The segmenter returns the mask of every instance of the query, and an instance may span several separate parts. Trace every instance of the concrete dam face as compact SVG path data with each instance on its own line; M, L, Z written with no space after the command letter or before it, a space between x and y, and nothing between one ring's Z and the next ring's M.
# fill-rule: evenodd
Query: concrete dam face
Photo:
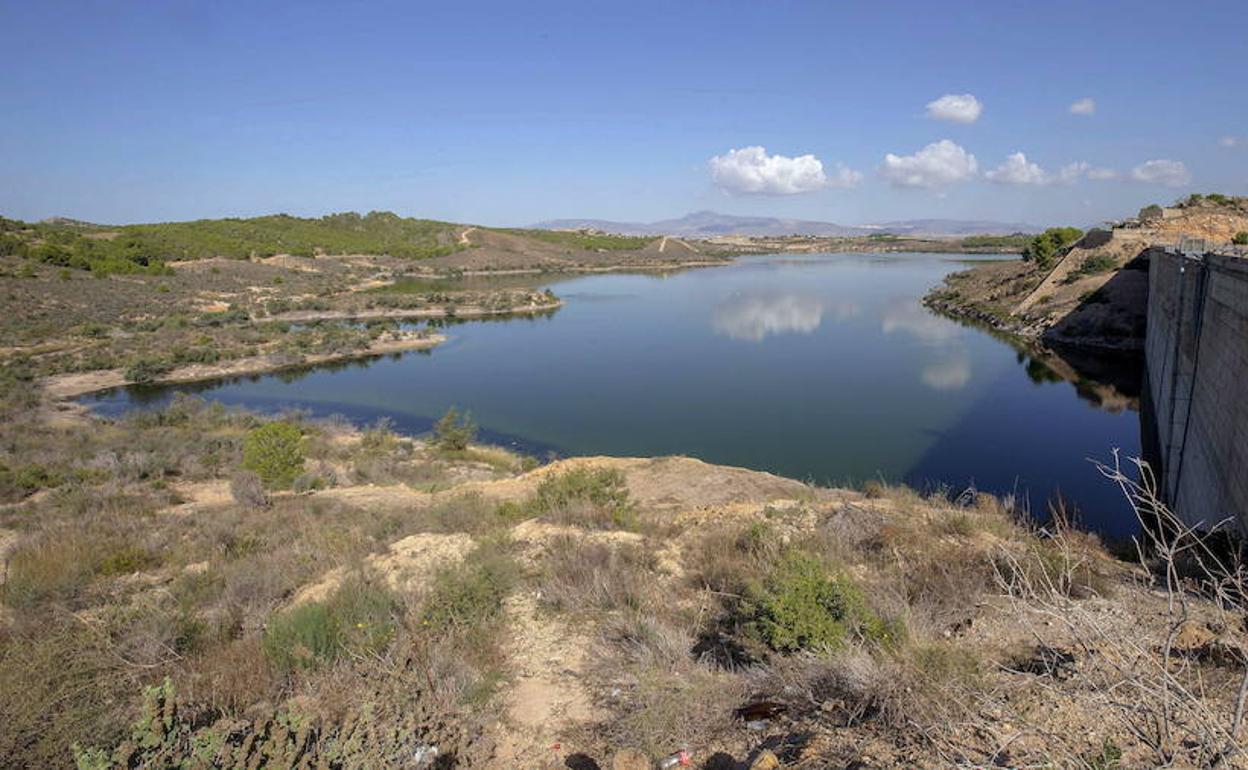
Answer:
M1248 538L1248 259L1220 254L1187 254L1171 249L1149 249L1149 291L1146 339L1147 394L1144 408L1145 442L1161 496L1185 523L1205 529L1217 526Z

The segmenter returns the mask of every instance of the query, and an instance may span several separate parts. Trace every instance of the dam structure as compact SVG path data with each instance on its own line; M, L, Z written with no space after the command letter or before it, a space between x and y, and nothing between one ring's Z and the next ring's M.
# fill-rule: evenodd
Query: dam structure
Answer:
M1203 244L1182 243L1175 247L1149 249L1149 292L1145 348L1147 378L1145 416L1146 447L1151 442L1156 483L1161 496L1185 523L1204 529L1217 527L1248 538L1248 259L1238 254L1204 250Z

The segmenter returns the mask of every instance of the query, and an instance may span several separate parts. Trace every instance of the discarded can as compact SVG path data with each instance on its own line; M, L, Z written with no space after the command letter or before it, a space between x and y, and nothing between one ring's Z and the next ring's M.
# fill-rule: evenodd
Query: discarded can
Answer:
M689 767L693 765L690 753L686 750L682 750L660 760L659 765L660 770L667 770L678 767Z
M426 768L431 766L439 754L439 750L437 746L428 744L421 744L416 747L413 753L414 764L416 768Z

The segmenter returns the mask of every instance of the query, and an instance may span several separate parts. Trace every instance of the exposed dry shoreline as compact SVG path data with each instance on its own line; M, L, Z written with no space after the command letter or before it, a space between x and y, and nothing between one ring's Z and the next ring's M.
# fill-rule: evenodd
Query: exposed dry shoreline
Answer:
M179 367L154 378L151 384L167 384L193 382L238 376L269 373L286 369L433 348L447 340L443 335L409 335L394 339L376 341L364 349L332 353L304 355L297 361L281 361L267 355L242 358L219 364L198 364ZM123 369L109 369L51 376L42 381L43 392L54 401L61 401L130 384L125 378Z
M404 309L378 308L356 310L302 311L292 311L275 315L265 319L267 321L278 321L301 322L330 320L465 318L477 318L493 316L520 315L543 313L557 309L563 305L562 300L556 300L546 303L531 303L527 305L513 306L500 310L477 305L465 306L445 306Z

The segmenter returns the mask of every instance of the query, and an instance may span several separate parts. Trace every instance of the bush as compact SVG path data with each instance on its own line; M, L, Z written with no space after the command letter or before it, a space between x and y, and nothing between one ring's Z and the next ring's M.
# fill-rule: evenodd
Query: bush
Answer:
M160 376L170 371L172 367L170 363L160 358L143 358L135 361L126 368L123 375L127 381L138 384L144 384L151 383Z
M1022 256L1024 260L1032 261L1042 268L1048 267L1061 252L1079 239L1084 234L1078 228L1067 227L1063 228L1051 228L1036 236L1032 240L1023 251Z
M1143 222L1147 222L1159 220L1163 217L1164 213L1162 207L1156 204L1154 204L1141 208L1138 214L1138 218Z
M781 652L793 652L806 649L834 649L841 646L852 633L873 641L888 641L891 635L888 628L868 606L859 588L847 577L835 574L823 561L809 554L795 552L784 556L760 586L751 587L747 601L751 622L760 639L772 649Z
M263 651L276 669L283 671L314 668L333 661L346 651L366 654L379 652L388 644L394 633L398 601L387 588L352 580L344 583L328 600L307 603L272 616L264 632L262 643Z
M421 611L421 625L437 634L474 629L501 617L504 600L516 579L515 565L509 558L489 547L482 547L473 553L462 563L442 571L435 578L432 593Z
M541 482L533 496L521 503L504 503L499 509L500 516L509 521L548 516L565 523L587 525L627 527L633 523L634 508L622 473L617 469L580 467L563 473L550 475Z
M305 460L302 442L302 432L298 426L290 422L280 421L265 424L248 432L243 443L243 467L255 473L268 488L287 488L302 471Z
M230 482L230 491L233 498L239 504L249 508L263 508L268 506L270 501L259 476L253 472L241 471L233 475Z
M1237 245L1248 245L1248 231L1238 231L1233 237L1232 242Z
M477 435L477 428L469 413L460 414L453 405L446 412L434 425L435 446L439 449L445 451L465 451Z
M1069 279L1072 281L1083 277L1105 273L1114 270L1117 266L1117 262L1112 256L1105 254L1095 254L1086 258L1078 268L1070 273Z

